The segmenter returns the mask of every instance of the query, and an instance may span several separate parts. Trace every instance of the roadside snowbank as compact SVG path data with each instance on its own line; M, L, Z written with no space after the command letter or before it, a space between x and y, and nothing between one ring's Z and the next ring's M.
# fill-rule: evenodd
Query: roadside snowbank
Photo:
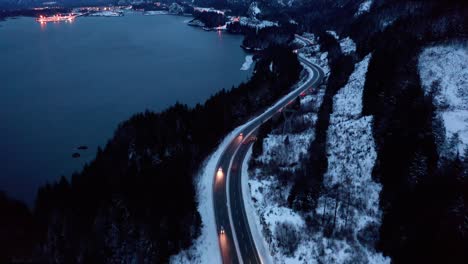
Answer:
M301 49L301 53L300 56L319 66L324 72L325 80L330 75L330 69L328 63L328 52L323 52L325 53L320 52L320 46L318 43L315 35L310 33L304 33L302 38L306 38L307 42L300 38L296 38L299 42L304 44L306 46Z
M261 259L264 263L273 263L269 249L268 244L265 240L259 228L261 228L261 224L260 219L255 211L255 209L252 201L252 197L250 193L249 184L248 166L248 162L251 158L252 154L252 148L251 146L246 155L242 165L242 170L241 179L243 199L250 229L258 251Z
M238 127L226 137L224 139L217 149L207 160L201 168L200 173L197 177L197 200L199 205L198 208L203 224L200 236L194 241L194 245L190 248L181 252L177 255L171 257L170 263L222 263L219 247L214 214L212 193L214 176L217 164L221 156L223 151L234 138L238 135L245 125L243 125Z
M444 45L429 47L423 50L420 55L418 64L421 82L426 94L434 93L434 104L436 108L438 121L442 121L443 126L442 131L435 131L445 139L439 147L439 151L441 155L448 158L453 158L457 153L463 156L468 149L468 46L466 42L464 45Z

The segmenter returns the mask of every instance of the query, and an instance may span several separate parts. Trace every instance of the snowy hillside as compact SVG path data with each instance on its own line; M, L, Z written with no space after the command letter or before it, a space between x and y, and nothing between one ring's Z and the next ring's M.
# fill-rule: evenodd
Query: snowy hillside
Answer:
M434 104L437 110L437 121L442 121L443 127L438 133L444 135L444 142L443 146L439 146L439 150L442 156L448 157L452 157L458 153L463 155L468 147L468 47L466 44L462 45L448 45L428 47L420 54L419 61L419 69L421 81L426 94L434 93Z
M384 257L373 248L378 236L381 214L379 207L380 184L373 181L371 174L376 157L375 147L372 132L372 116L362 117L362 94L370 56L357 64L354 73L350 76L348 84L339 91L334 98L334 106L327 137L327 151L329 159L329 169L324 178L325 193L319 198L317 211L305 215L294 211L287 206L287 197L291 187L288 181L297 166L301 155L306 153L307 148L315 134L310 128L297 133L272 133L263 140L263 153L255 161L256 167L251 169L249 182L252 199L264 235L275 263L329 263L389 263L390 259ZM301 100L301 118L313 121L308 125L313 128L317 110L322 102L323 90L316 94L307 96ZM278 166L277 170L271 168Z
M328 230L333 235L328 238L314 241L329 249L323 258L324 262L343 263L389 263L390 260L375 252L374 245L378 238L381 214L379 207L379 194L382 186L372 180L372 170L377 156L372 133L372 116L361 116L362 108L362 96L368 64L370 59L370 54L356 65L355 70L349 78L348 84L340 90L334 97L333 112L331 116L327 137L328 170L324 177L324 195L320 197L315 217L319 217ZM321 236L318 232L317 238ZM336 252L341 252L337 256Z

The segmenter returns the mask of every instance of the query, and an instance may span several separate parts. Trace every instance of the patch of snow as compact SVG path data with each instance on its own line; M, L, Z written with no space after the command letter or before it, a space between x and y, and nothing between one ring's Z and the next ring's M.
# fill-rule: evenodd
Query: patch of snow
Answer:
M245 71L249 70L251 67L253 63L253 55L248 55L245 57L245 61L240 69L240 70Z
M360 116L362 111L362 99L363 89L365 82L365 78L370 58L370 56L366 56L361 62L357 64L354 71L350 76L348 82L334 97L333 110L333 114L331 118L333 120L339 121L342 120L354 119Z
M167 11L161 10L157 10L155 11L146 11L142 14L147 16L158 15L166 15L170 13Z
M356 51L356 45L354 41L351 38L347 37L348 38L341 39L339 42L342 52L347 55L348 54L352 53Z
M363 2L362 2L359 7L357 11L354 16L357 17L365 13L369 12L370 9L372 5L373 1L374 0L367 0Z
M392 18L394 19L389 19L381 21L380 22L380 30L383 31L389 26L393 24L396 20L396 18Z
M307 154L308 147L311 141L311 135L313 135L313 130L308 130L303 133L297 134L285 134L273 135L271 134L266 137L263 142L264 155L261 156L257 159L263 163L267 163L274 162L277 164L281 164L285 166L290 166L298 161L301 155ZM289 144L285 144L286 138L289 142Z
M305 58L311 62L317 65L323 70L325 79L326 78L328 78L330 74L330 69L328 63L328 52L322 52L324 53L317 52L307 53L307 51L303 53L305 55L299 55Z
M279 26L277 22L274 22L266 20L259 20L254 18L240 17L239 20L240 25L256 29L260 29L268 27L277 27Z
M458 45L442 45L425 48L419 56L418 66L421 82L426 95L432 93L434 97L434 104L436 108L437 115L437 119L442 121L445 131L435 131L440 134L445 134L445 142L438 148L441 155L449 158L457 154L463 155L468 148L468 45L465 43ZM444 147L448 149L448 152L443 151Z
M116 17L123 16L123 12L115 11L99 11L101 12L90 13L89 16L102 17Z
M296 35L296 39L305 45L300 51L299 56L310 61L311 62L319 66L323 70L325 79L330 75L330 69L328 63L328 52L320 53L320 46L317 41L317 39L315 35L311 33L305 33L301 36Z
M337 40L341 39L340 38L338 34L334 31L330 30L326 31L326 32L331 35Z
M218 240L218 234L216 228L213 204L212 187L213 189L214 173L217 168L217 164L221 156L223 151L236 136L238 135L245 125L243 125L238 127L226 137L224 139L217 149L205 162L196 180L198 208L203 223L202 227L201 234L194 242L194 245L189 249L182 251L178 254L171 257L170 263L222 263Z
M214 8L210 8L198 7L194 7L194 10L200 12L210 12L219 14L224 15L225 13L225 12Z
M174 2L169 6L168 12L171 14L183 14L184 12L184 8L180 5Z
M257 17L261 12L260 8L258 7L258 3L256 2L252 2L249 7L248 11L247 12L248 15L253 18Z

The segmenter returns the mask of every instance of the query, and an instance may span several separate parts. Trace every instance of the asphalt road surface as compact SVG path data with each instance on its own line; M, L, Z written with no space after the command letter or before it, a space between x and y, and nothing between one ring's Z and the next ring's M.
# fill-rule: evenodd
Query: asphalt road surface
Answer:
M282 98L272 107L262 114L248 122L240 134L235 137L228 145L221 155L217 168L222 168L214 173L215 179L213 189L213 199L216 224L223 263L264 263L257 249L251 233L244 206L241 185L241 167L248 149L252 143L251 139L255 134L259 126L279 112L301 94L311 88L313 89L322 83L324 74L320 68L299 56L300 61L313 71L313 75L311 79L292 92Z

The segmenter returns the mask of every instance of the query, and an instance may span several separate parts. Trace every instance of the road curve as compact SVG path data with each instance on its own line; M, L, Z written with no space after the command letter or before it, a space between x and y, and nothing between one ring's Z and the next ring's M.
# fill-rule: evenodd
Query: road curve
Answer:
M241 186L241 167L248 149L252 143L250 139L254 136L259 126L279 112L301 94L310 88L314 88L321 84L324 76L323 71L317 66L300 56L297 56L305 67L311 69L313 76L305 83L279 100L271 107L263 113L245 124L240 132L227 146L223 151L217 165L221 170L217 169L214 176L213 193L213 200L216 226L218 234L219 244L223 263L264 263L257 249L251 233L244 206ZM224 231L223 235L220 230Z

